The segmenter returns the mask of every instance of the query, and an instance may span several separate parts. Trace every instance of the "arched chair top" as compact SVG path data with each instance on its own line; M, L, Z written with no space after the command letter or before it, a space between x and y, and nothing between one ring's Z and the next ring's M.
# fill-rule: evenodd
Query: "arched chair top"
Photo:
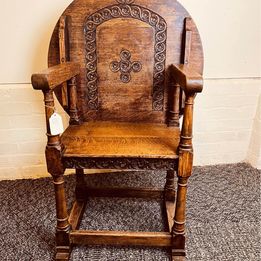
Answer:
M163 122L166 115L168 97L166 83L168 69L171 64L189 63L201 75L203 71L203 52L199 32L189 14L179 2L171 0L165 0L161 1L153 0L102 0L98 1L90 0L74 0L61 16L66 18L67 35L65 40L65 59L81 64L81 73L78 84L78 107L86 120L94 119L111 120L111 115L115 114L112 109L114 105L106 103L101 95L107 96L111 94L103 93L102 85L109 86L104 78L114 77L122 81L113 82L113 86L120 85L124 87L134 84L126 89L130 90L135 85L142 89L142 83L136 79L148 70L146 64L138 54L146 51L148 45L139 48L122 48L116 36L115 50L106 67L108 73L104 76L99 74L103 65L99 61L100 52L97 46L100 42L100 36L105 27L115 27L115 31L124 30L128 27L121 27L124 21L133 30L134 23L140 27L144 24L151 28L153 37L149 41L148 30L144 27L144 34L137 33L139 38L144 38L145 43L153 42L150 53L155 52L151 55L152 73L148 72L152 80L146 78L144 74L144 85L151 85L151 101L145 99L146 93L141 95L142 104L136 104L137 96L134 103L130 101L126 109L128 116L127 120L140 120L159 122ZM119 77L116 73L112 74L113 70L109 70L112 62L116 61L120 62L120 53L124 49L131 53L131 61L140 62L142 69L136 74L133 70L128 74L123 74ZM50 42L48 64L52 66L60 63L60 56L59 33L60 23L58 22L55 28ZM189 50L186 50L186 31L191 32ZM118 98L120 104L125 94L120 88L116 89L121 97ZM109 43L103 42L99 48L105 49L112 48ZM55 94L62 103L62 93L58 88ZM140 112L136 111L134 116L134 108L140 108ZM121 119L121 114L116 113L116 117ZM144 119L144 111L149 112ZM190 20L186 25L186 19Z

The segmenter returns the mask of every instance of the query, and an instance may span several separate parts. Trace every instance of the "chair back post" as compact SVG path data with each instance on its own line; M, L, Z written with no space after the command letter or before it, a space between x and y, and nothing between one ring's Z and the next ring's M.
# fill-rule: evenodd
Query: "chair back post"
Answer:
M69 110L70 120L70 125L79 125L81 122L80 118L78 114L77 105L77 81L76 77L73 77L67 82L62 83L61 89L62 105L66 110ZM62 15L59 21L59 50L60 62L61 64L65 62L70 60L69 39L69 23L70 17Z
M62 15L59 21L59 54L60 62L61 64L67 62L65 61L69 61L69 55L68 44L66 44L66 40L68 36L67 17ZM66 82L63 82L61 86L61 91L62 105L66 111L68 108L68 87Z
M184 93L181 89L180 85L175 82L175 78L171 73L171 68L169 68L170 73L169 74L169 79L168 83L169 87L169 94L171 99L170 102L169 114L168 121L168 125L171 127L179 127L180 123L179 122L180 116L180 112L182 115L184 108L184 103L185 97ZM191 51L192 39L192 31L193 23L191 18L190 17L186 17L184 21L183 41L182 48L182 53L181 64L189 64Z
M76 77L72 77L68 82L69 90L69 107L70 121L70 125L80 125L81 123L81 119L80 119L77 107L77 82Z
M170 71L169 80L169 95L170 99L168 119L168 126L171 127L179 127L180 125L179 121L180 115L180 103L179 105L180 99L180 85L175 82L175 80L171 74L171 72Z
M193 21L191 17L186 17L184 21L184 25L183 42L182 47L183 45L182 57L181 64L189 65L190 60L191 56L192 43L193 27ZM180 98L179 103L180 109L179 107L180 113L180 115L183 115L185 106L185 94L183 90L180 90Z

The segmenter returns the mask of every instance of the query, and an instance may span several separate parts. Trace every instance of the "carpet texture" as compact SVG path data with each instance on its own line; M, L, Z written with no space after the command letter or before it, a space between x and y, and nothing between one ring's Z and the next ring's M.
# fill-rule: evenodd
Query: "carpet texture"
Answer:
M186 244L187 260L192 261L260 261L260 176L260 172L245 164L233 164L204 167L195 167L189 182L187 209L187 240ZM0 260L17 261L37 260L42 261L53 260L55 243L54 239L56 219L53 188L50 177L45 179L32 180L0 181L0 220L1 224L0 245ZM88 229L108 229L158 231L164 230L167 225L163 223L162 214L163 210L162 203L156 200L151 200L108 198L93 198L88 201L81 228ZM75 247L71 256L71 260L103 261L150 261L169 260L170 256L167 249L115 247ZM96 176L91 175L86 178L87 183L101 185L155 186L160 187L164 186L165 178L165 172L130 172L122 173L100 174ZM69 195L68 202L69 208L73 203L75 180L73 175L66 177L66 189Z

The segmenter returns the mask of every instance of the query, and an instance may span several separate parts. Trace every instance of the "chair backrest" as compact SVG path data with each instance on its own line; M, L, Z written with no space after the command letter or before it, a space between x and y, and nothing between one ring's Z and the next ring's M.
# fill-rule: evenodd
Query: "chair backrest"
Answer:
M78 80L78 106L84 120L137 121L161 123L166 121L169 104L169 85L168 68L171 64L188 63L202 75L203 65L203 55L201 43L197 28L187 11L175 0L75 0L65 11L58 22L51 39L49 51L49 66L55 65L66 60L77 62L81 63L81 74ZM63 86L55 93L66 110L66 100Z

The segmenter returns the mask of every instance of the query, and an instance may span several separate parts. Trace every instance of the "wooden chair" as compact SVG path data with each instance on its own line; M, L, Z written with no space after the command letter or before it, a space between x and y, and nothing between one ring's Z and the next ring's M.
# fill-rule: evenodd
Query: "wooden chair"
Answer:
M185 205L188 179L191 175L193 158L192 135L193 101L197 93L202 91L203 53L199 34L195 25L187 11L176 0L102 0L98 1L82 0L75 0L64 12L54 30L51 40L48 59L49 69L31 76L34 89L43 91L45 106L48 142L46 148L46 156L48 171L52 176L55 189L57 220L56 239L57 249L56 260L68 260L72 245L77 244L95 245L100 244L170 247L172 260L183 260L185 255ZM147 198L163 197L168 225L168 230L164 232L83 231L78 229L85 206L87 197L136 197ZM167 172L165 189L146 188L142 189L132 188L87 188L84 182L84 169L160 170ZM51 135L49 120L54 111L54 101L53 92L70 117L70 126L60 135ZM68 217L63 176L65 169L76 169L76 200ZM176 172L178 177L177 193L175 193L174 176ZM183 114L183 123L180 131L179 122Z

